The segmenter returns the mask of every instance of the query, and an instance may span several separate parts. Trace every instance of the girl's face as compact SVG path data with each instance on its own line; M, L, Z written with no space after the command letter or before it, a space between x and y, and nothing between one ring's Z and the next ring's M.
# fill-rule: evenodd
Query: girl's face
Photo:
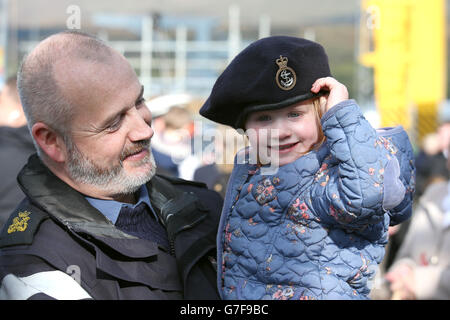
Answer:
M266 164L265 156L271 162L278 157L278 165L281 166L293 162L312 149L312 148L318 141L321 135L318 121L318 117L312 100L307 100L294 105L277 110L259 111L250 114L246 121L245 126L251 146L258 148L258 154Z

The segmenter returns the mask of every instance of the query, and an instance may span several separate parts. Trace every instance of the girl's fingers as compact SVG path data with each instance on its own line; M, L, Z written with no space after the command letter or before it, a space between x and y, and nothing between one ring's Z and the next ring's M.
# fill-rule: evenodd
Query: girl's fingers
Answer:
M320 78L315 81L312 86L311 91L314 93L318 93L321 89L325 88L330 92L327 96L327 102L325 112L335 105L343 101L348 99L348 92L346 87L335 79L331 77L323 77L325 78Z
M338 84L338 81L331 77L326 77L324 78L320 78L318 79L314 82L311 90L315 93L319 92L322 88L326 87L331 91L333 87L337 84Z

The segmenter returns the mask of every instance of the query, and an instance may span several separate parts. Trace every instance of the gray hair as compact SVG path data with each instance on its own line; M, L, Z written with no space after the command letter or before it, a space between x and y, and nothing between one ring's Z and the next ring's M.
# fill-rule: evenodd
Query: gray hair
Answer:
M17 75L17 85L21 102L26 116L30 132L33 125L38 122L43 122L63 137L65 143L71 145L70 130L70 122L74 114L75 106L63 93L54 76L54 68L55 62L64 59L68 61L73 58L94 62L108 62L113 50L102 41L91 35L77 31L65 31L51 36L43 41L28 55L24 57ZM41 159L47 156L32 138L38 154Z

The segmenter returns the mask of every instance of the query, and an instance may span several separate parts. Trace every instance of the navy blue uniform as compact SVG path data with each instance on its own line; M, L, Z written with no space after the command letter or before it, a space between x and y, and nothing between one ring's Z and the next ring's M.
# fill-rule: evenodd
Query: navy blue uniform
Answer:
M89 204L83 195L74 190L51 173L36 156L32 156L17 178L27 198L18 206L5 225L0 236L0 299L218 299L216 284L215 259L216 254L215 239L220 211L222 206L222 198L216 193L207 189L203 184L155 175L147 185L152 205L167 230L170 242L170 249L159 246L154 242L137 238L118 229L102 214Z
M20 170L26 163L29 156L35 152L35 148L33 144L32 139L27 126L17 128L2 126L0 129L0 175L1 179L0 188L0 229L2 228L11 213L24 196L24 195L17 184L16 177Z

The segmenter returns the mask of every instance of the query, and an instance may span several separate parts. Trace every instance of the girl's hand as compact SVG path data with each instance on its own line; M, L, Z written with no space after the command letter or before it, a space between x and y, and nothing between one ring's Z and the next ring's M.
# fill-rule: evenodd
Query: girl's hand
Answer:
M342 84L335 79L331 77L326 77L324 78L320 78L315 81L311 89L312 93L317 93L324 88L330 90L328 97L324 97L326 101L325 108L324 112L328 111L331 107L349 98L348 93L346 86ZM323 100L321 96L321 103Z

